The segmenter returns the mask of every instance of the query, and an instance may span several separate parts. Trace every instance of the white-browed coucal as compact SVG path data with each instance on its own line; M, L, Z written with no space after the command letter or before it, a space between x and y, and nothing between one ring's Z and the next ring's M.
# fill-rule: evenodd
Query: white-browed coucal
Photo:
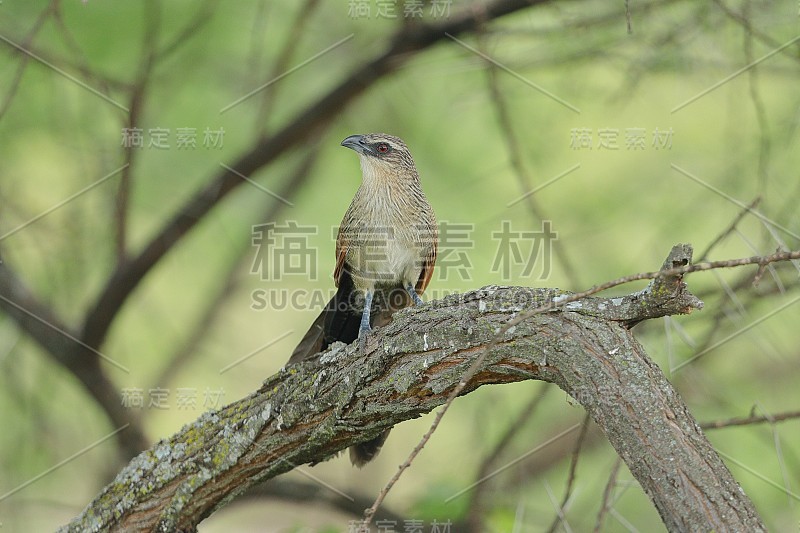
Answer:
M434 212L421 188L420 178L409 150L401 139L387 134L373 133L347 137L341 144L359 153L362 172L362 182L342 220L336 242L336 266L334 272L337 293L323 310L292 354L289 363L298 362L322 351L333 342L339 341L349 344L358 338L363 346L370 329L388 323L393 313L412 304L422 304L420 297L431 279L437 254L438 230ZM350 448L350 458L355 466L363 466L377 454L388 436L388 430L380 436Z

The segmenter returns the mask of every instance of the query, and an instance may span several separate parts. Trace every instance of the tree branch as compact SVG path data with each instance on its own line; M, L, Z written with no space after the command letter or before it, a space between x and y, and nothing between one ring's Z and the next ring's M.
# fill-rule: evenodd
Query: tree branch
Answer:
M356 443L373 438L387 428L427 412L446 402L476 360L482 361L464 388L464 395L484 385L535 379L555 383L584 406L654 503L669 530L765 530L753 506L712 447L682 400L625 325L637 316L621 317L614 299L593 298L580 302L584 305L528 316L509 329L507 324L530 308L539 308L563 295L558 290L492 286L399 312L393 322L371 335L365 349L336 343L316 359L284 368L250 396L202 417L134 459L64 531L167 530L194 531L200 521L255 484L284 473L301 464L320 462ZM686 312L700 303L679 281L666 290L634 295L644 299L645 318L656 308L662 316Z
M486 530L484 523L484 517L486 513L486 507L485 503L486 497L492 484L488 483L491 471L496 465L502 454L508 449L514 438L536 413L540 404L552 387L544 384L515 419L511 421L497 443L483 460L474 478L479 481L471 492L470 500L467 506L468 512L466 520L468 531L477 533ZM484 479L488 482L480 482Z
M524 320L531 316L564 307L570 309L576 307L572 303L614 287L636 281L648 279L653 280L647 289L639 293L634 293L616 301L615 305L624 304L625 309L619 308L617 321L627 314L629 326L634 325L642 320L664 316L657 308L651 309L652 315L643 315L635 309L648 300L647 294L653 294L653 288L663 287L680 281L685 274L715 269L737 267L756 264L760 267L774 263L800 259L800 250L779 252L766 256L755 256L729 260L705 262L693 264L682 263L683 259L676 260L672 258L675 248L661 271L638 273L600 284L581 292L564 295L519 315L511 323ZM691 307L700 300L692 296L693 301L686 303ZM652 302L658 303L659 299L648 299ZM687 247L691 251L690 245L677 245ZM666 265L671 262L672 268ZM582 301L578 306L584 305Z
M234 253L228 272L219 282L219 289L209 301L184 343L174 354L167 358L168 362L154 382L158 386L167 386L182 368L196 353L202 342L225 308L224 304L236 291L240 283L240 267L246 253L252 249L252 243L249 239L239 243L239 247ZM279 198L291 198L308 180L319 153L318 146L309 152L308 156L301 162L292 174L276 193ZM278 199L271 199L256 220L269 222L275 221L285 208L286 204Z
M72 331L49 307L35 297L29 289L0 256L0 306L16 323L25 332L60 364L74 375L104 411L115 429L126 426L125 430L118 433L117 437L121 458L126 461L147 447L150 441L146 437L140 420L132 410L123 408L119 400L119 394L113 383L102 369L100 356L80 343L76 332Z
M293 148L317 138L320 132L352 102L382 77L391 74L417 53L446 38L444 34L458 35L475 29L479 20L483 22L550 0L496 0L488 3L479 16L477 10L467 9L438 23L420 24L405 28L389 38L387 48L352 71L348 77L301 112L288 124L268 138L260 139L231 165L240 174L226 170L215 175L171 217L141 251L129 258L124 252L124 232L128 175L120 185L117 235L119 263L109 276L97 299L87 312L81 328L69 328L25 286L16 274L0 262L0 306L57 361L74 374L106 412L115 428L130 424L119 436L120 447L126 459L142 451L148 442L137 417L120 405L118 392L103 371L98 353L118 312L149 271L219 202L244 181L239 174L249 175L268 165ZM147 49L138 82L133 85L100 78L104 86L110 84L132 93L130 124L135 126L137 113L142 103L148 72L154 64L175 51L185 38L208 20L212 0L210 0L175 38L161 50ZM78 70L91 80L96 74L78 66ZM54 2L42 15L42 21L59 3ZM54 59L50 62L61 64L65 61ZM36 52L40 57L48 54Z
M478 9L465 9L441 22L428 24L424 23L404 27L393 36L387 49L357 68L338 85L297 115L293 120L268 138L261 139L229 166L240 174L225 170L210 179L207 185L186 202L150 241L138 255L116 269L109 279L85 320L81 337L88 345L96 348L101 345L117 313L138 284L150 270L204 215L233 190L244 182L239 174L249 176L271 163L324 128L362 93L383 77L395 71L415 54L445 39L447 34L458 35L475 29L479 24L549 0L496 0Z
M792 411L765 415L753 415L741 418L733 418L722 420L709 421L701 424L701 428L708 430L765 423L773 423L800 418L800 411Z
M350 514L355 518L361 518L364 509L372 504L373 496L349 491L346 498L318 483L312 482L300 482L285 478L276 478L265 483L254 486L240 497L236 499L236 503L263 501L267 499L284 501L288 503L298 503L313 506L318 509L323 505L337 511ZM405 517L399 514L383 508L379 519L391 521L397 524L402 523Z

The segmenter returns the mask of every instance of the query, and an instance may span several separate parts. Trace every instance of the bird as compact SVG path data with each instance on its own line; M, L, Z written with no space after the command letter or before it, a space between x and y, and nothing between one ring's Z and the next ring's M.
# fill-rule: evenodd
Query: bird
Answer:
M438 247L438 228L435 213L422 189L420 177L408 147L400 138L382 132L348 136L340 144L358 153L362 173L361 182L340 224L335 247L336 264L333 275L337 290L288 359L290 364L309 359L337 341L349 344L358 339L362 351L372 328L386 325L397 310L410 306L423 304L421 296L432 278ZM388 430L374 439L352 446L349 453L352 464L361 468L376 456L388 436Z

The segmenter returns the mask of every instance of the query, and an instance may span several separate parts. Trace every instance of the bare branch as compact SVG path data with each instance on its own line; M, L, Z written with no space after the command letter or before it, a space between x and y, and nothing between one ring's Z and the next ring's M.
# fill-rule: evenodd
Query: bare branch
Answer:
M0 105L0 119L3 118L10 107L19 88L21 81L29 60L30 56L25 54L21 54L20 61L5 97ZM58 11L58 0L51 0L50 4L45 8L37 18L32 28L21 42L22 48L28 48L39 31L47 20Z
M138 456L66 530L178 529L192 531L200 521L251 486L302 464L318 462L358 442L372 438L387 428L451 401L453 393L468 393L483 385L537 379L553 382L581 403L600 427L658 509L668 529L764 530L755 510L657 365L650 361L629 330L615 320L581 308L534 315L505 330L510 318L559 297L558 290L489 287L398 312L394 321L371 336L365 350L336 343L318 358L281 370L253 394L214 413L208 413L173 436ZM690 299L679 282L672 292L657 295L665 299L658 307L664 315L683 312Z
M287 35L271 69L267 79L275 79L290 68L290 61L298 46L298 42L302 36L306 25L312 18L319 5L319 0L306 0L298 9L294 19L290 25ZM267 127L269 118L278 100L277 96L281 86L280 84L271 84L263 91L263 95L259 103L259 110L256 116L257 131L261 132Z
M532 192L534 188L531 177L525 166L522 154L521 144L515 130L505 97L499 86L498 78L498 67L493 61L485 60L487 71L487 78L489 90L499 125L498 131L504 138L504 143L508 150L510 163L519 183L524 200L530 212L537 221L542 222L549 219ZM565 249L562 241L555 239L552 243L554 252L559 258L564 275L573 287L581 286L577 272ZM480 50L484 53L484 57L488 57L482 43L483 39L481 38Z
M102 408L113 427L129 426L117 435L119 447L124 461L134 456L149 444L139 420L133 411L124 408L120 403L118 393L113 383L103 371L100 358L77 339L77 334L67 325L47 306L36 298L5 262L0 257L0 307L36 342L60 364L70 371L86 389L90 395Z
M762 265L800 259L800 250L790 252L779 252L766 256L758 256L720 261L705 262L693 264L684 263L684 266L677 266L654 272L647 272L630 275L597 285L585 291L573 293L521 314L511 322L512 325L527 318L531 315L550 311L614 287L635 281L649 279L653 280L673 278L677 279L688 273L724 268L731 268L753 264Z
M496 0L487 4L479 15L474 9L466 9L440 22L403 27L390 39L388 48L363 64L321 98L302 111L289 123L266 139L261 139L229 166L237 172L225 170L212 177L207 184L183 205L139 253L129 261L119 266L109 279L85 320L81 337L89 346L96 347L101 345L116 314L141 280L182 237L219 202L243 182L240 175L250 176L313 135L319 133L353 101L380 79L394 72L415 54L447 38L445 34L457 35L474 30L480 22L494 19L537 4L548 3L548 0Z
M707 430L749 425L765 423L773 423L800 418L800 411L789 411L775 414L733 418L706 422L701 424L701 428Z
M175 376L185 363L191 359L195 354L202 341L224 309L224 304L230 295L234 294L240 282L239 267L243 257L250 248L249 239L235 252L229 268L228 274L220 283L219 289L206 305L205 309L187 337L187 341L172 356L168 358L168 362L154 383L160 386L166 386ZM319 149L313 149L308 157L304 158L295 171L277 192L277 196L283 198L290 198L307 182L319 152ZM273 198L258 218L259 221L275 221L286 206L283 202Z
M758 196L749 204L740 210L729 225L729 226L719 233L707 246L697 259L698 262L702 262L706 260L709 254L714 247L721 242L736 229L739 223L747 214L752 212L759 204L762 198Z
M475 477L477 483L467 506L468 512L467 522L469 531L479 532L485 530L483 519L485 511L483 501L491 483L481 483L480 481L488 478L490 472L503 452L508 448L514 438L533 416L548 392L553 388L545 384L531 399L516 418L509 423L504 433L490 452L483 460Z
M773 49L779 48L782 44L775 40L765 33L753 27L750 21L749 17L736 12L728 6L721 0L714 0L714 3L721 9L724 14L741 25L747 33L758 38L763 43ZM797 54L790 50L786 49L781 51L784 56L797 61L798 59Z
M372 496L348 491L348 497L343 497L318 483L294 481L281 477L271 480L266 483L255 486L233 502L237 503L267 498L311 505L318 509L322 505L326 505L332 508L359 518L363 515L363 510L372 503ZM391 521L402 524L404 517L397 513L383 508L379 519Z
M585 416L581 426L581 429L572 454L565 492L560 505L559 510L548 531L550 533L554 533L558 527L562 522L567 503L571 495L576 475L576 470L582 447L591 420L588 413Z
M156 57L156 49L159 38L160 28L160 6L157 2L149 1L143 5L146 20L145 29L142 34L142 52L138 72L131 91L128 106L129 111L125 125L128 131L138 127L143 108L146 95ZM123 152L125 165L121 174L115 201L115 245L117 264L123 264L127 258L127 237L129 202L136 156L138 152L135 146L126 146Z
M601 531L605 516L612 505L611 497L622 462L622 460L618 457L615 461L610 473L609 478L603 493L601 507L597 517L594 529L594 533L598 533Z

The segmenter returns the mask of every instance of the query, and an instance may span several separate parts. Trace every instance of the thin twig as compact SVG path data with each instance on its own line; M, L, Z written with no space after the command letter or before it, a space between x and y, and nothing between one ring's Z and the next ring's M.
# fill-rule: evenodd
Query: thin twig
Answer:
M700 427L705 430L710 430L738 426L742 426L765 423L773 423L800 418L800 411L791 411L768 415L753 415L746 417L741 417L719 420L705 422L700 424Z
M728 227L717 235L707 246L705 250L697 257L697 262L701 262L705 261L708 255L714 247L727 237L731 233L735 230L739 223L746 215L754 210L758 206L761 201L761 196L757 196L754 200L740 211Z
M540 389L512 422L508 424L506 430L492 450L484 459L475 478L477 480L485 479L495 464L497 460L513 441L514 438L533 416L548 392L552 390L551 386L544 385ZM467 506L469 510L467 521L470 531L480 531L484 529L482 521L483 517L482 502L485 492L484 488L491 485L487 483L480 483L474 490Z
M594 533L599 533L601 530L605 516L612 506L611 497L613 490L616 485L616 481L622 462L621 458L617 457L615 462L611 470L608 481L604 490L601 507L597 517L594 529Z
M630 36L633 32L632 29L632 25L630 9L629 0L625 0L625 13L627 32Z
M561 522L563 521L567 503L572 494L577 466L582 446L586 436L591 418L588 412L586 412L584 418L572 455L570 465L566 489L557 514L548 530L548 533L553 533Z
M233 504L250 503L262 503L268 500L272 502L292 503L296 505L306 505L322 513L329 509L357 518L361 516L364 508L372 502L372 494L349 489L346 497L315 481L302 481L285 476L281 476L252 487L234 500ZM383 507L381 511L380 519L402 524L404 518L401 514ZM307 531L299 527L298 531Z
M158 386L166 387L189 360L198 353L198 348L224 309L224 303L236 290L240 284L239 268L243 257L251 247L249 238L233 255L227 274L221 282L217 292L207 305L184 344L175 352L154 383ZM291 198L308 179L319 152L318 144L300 163L292 175L277 193L280 198ZM264 211L260 214L256 220L265 221L274 221L286 207L285 203L273 198Z
M692 347L695 355L706 350L711 343L726 318L729 318L729 311L728 302L735 307L736 311L742 314L756 301L763 298L780 292L777 285L766 291L762 289L756 293L754 289L751 276L747 275L740 278L730 285L730 292L737 295L735 300L731 300L728 290L724 292L720 302L713 307L714 311L709 320L710 324L702 340ZM699 291L695 294L701 299L705 299L711 295ZM795 288L800 288L796 283L788 287L787 293Z
M759 147L757 165L759 182L758 187L759 196L766 194L766 188L768 181L767 169L771 150L771 142L769 134L769 125L763 101L758 86L758 70L757 65L753 63L754 59L753 50L753 29L750 23L751 15L751 5L749 1L743 3L743 17L745 21L744 26L743 45L746 63L754 66L748 70L748 88L759 130Z
M525 166L523 159L521 145L515 131L511 115L497 80L498 67L493 61L485 60L488 75L487 80L489 90L496 114L500 134L504 137L509 156L511 166L516 176L528 208L534 219L542 223L549 218L536 200L535 195L530 193L533 189L533 181ZM564 275L573 287L577 287L581 285L577 272L567 254L561 240L553 239L553 251L558 257L562 267ZM478 39L478 49L488 58L482 38Z
M59 1L53 16L53 21L60 34L62 40L64 44L63 51L71 51L74 58L74 63L73 67L85 76L89 73L91 73L93 68L89 59L74 35L65 19L63 4ZM95 82L95 86L105 94L110 94L111 90L109 81L98 76L93 78ZM66 61L50 61L55 64L66 65Z
M31 57L26 54L20 54L20 60L13 78L9 86L8 92L0 105L0 120L4 116L10 107L18 90L27 65ZM56 13L59 4L58 0L52 0L50 4L42 11L34 23L31 29L20 44L23 48L28 49L36 35L50 16Z
M289 69L289 65L300 40L304 33L305 25L310 21L319 4L319 0L305 0L304 4L300 6L290 27L282 48L279 52L267 79L275 79ZM281 84L270 84L263 92L263 98L261 99L259 111L256 116L256 123L259 131L263 131L268 125L268 119L272 116Z
M192 10L195 14L184 27L173 35L170 41L165 44L155 55L155 62L162 62L193 39L201 35L201 31L211 20L219 0L206 0L199 6L195 5Z
M146 23L142 38L142 52L137 75L132 88L128 105L129 112L124 126L128 132L138 127L152 71L156 58L156 47L159 39L161 23L161 16L160 5L156 2L151 1L145 3L144 7ZM130 191L131 191L136 157L138 150L133 146L125 146L123 154L125 166L121 174L115 201L115 230L116 256L118 264L123 264L127 259L127 240L129 217Z
M520 314L507 323L508 328L518 324L531 316L559 308L569 303L574 302L611 288L634 281L679 276L695 272L723 268L730 268L754 264L763 265L795 259L800 259L800 251L792 251L790 252L780 252L766 256L757 256L727 260L697 263L653 272L644 272L623 277L597 285L585 291L572 294Z
M775 40L768 35L754 28L747 17L735 12L730 8L721 0L713 0L716 5L722 10L724 14L744 27L746 31L756 37L771 49L776 49L780 47L781 43ZM797 61L799 56L790 49L785 49L780 51L784 56L793 60Z
M755 406L768 420L776 455L783 480L784 488L786 492L788 503L794 508L794 500L790 495L792 492L791 482L787 471L785 459L781 443L780 436L777 426L773 417L763 409L759 402L756 402Z

